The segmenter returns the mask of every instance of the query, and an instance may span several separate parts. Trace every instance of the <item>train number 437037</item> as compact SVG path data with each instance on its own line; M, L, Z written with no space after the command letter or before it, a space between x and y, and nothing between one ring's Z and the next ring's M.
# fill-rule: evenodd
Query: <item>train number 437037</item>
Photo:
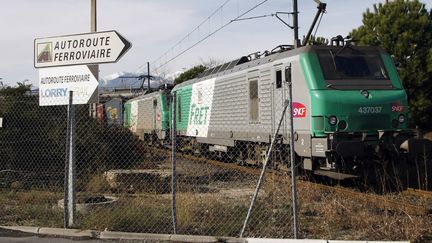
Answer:
M371 107L367 106L368 107L360 107L358 110L359 113L364 114L370 114L381 113L382 109L382 107L380 106L375 106Z

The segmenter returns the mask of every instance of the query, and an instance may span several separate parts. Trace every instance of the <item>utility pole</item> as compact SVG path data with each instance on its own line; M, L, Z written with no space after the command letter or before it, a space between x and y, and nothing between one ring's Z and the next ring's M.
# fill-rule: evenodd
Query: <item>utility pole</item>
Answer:
M97 32L97 0L91 0L91 21L90 32ZM96 63L96 65L88 65L88 66L90 70L93 74L95 78L95 79L99 81L99 67ZM90 117L96 117L96 103L93 103L89 104L89 113ZM99 92L97 88L93 96L98 96ZM94 97L91 97L90 100L93 100Z
M148 93L149 93L151 89L150 86L150 65L148 61L147 64L147 73L148 87Z
M294 39L294 48L296 48L300 47L300 43L298 35L298 28L299 30L298 23L298 9L297 0L293 0L293 21Z
M289 88L290 116L290 151L291 173L291 180L292 184L291 187L292 191L291 193L292 199L293 221L293 228L294 238L298 240L298 230L297 207L297 200L296 177L295 152L294 145L295 143L294 138L294 131L293 108L292 83L291 64L286 72L286 76L289 75L289 78L285 77L288 81ZM299 30L298 21L298 9L297 0L293 0L293 19L294 41L294 48L300 47L300 41L298 37L298 28Z

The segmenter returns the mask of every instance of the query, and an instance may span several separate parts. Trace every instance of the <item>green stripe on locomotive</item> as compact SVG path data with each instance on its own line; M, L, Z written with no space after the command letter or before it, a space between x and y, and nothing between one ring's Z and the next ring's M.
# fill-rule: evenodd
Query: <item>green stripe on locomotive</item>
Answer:
M170 96L168 91L160 94L159 99L159 101L161 105L161 111L160 109L161 115L161 130L165 131L170 129L171 120L169 119L171 118L170 111L171 111L169 103Z
M192 84L188 85L184 85L176 86L172 91L172 92L176 92L176 130L178 131L182 131L186 132L187 130L189 118L190 107L192 92ZM171 122L172 107L170 107L170 120Z
M123 119L124 123L124 127L128 128L132 125L131 116L131 106L132 106L130 102L128 100L124 105Z
M307 52L300 55L300 63L310 92L311 106L311 132L313 137L325 137L329 132L333 132L337 130L338 124L334 125L330 125L328 121L330 116L336 116L339 122L344 120L347 124L346 129L339 129L343 132L366 132L369 134L375 134L380 130L395 130L392 126L392 121L398 120L398 116L402 114L407 117L408 108L407 97L391 58L387 53L381 52L380 55L392 85L392 89L367 89L370 98L366 98L359 94L361 89L355 89L345 90L333 89L326 81L316 52ZM407 125L407 121L397 124L397 129L406 129Z

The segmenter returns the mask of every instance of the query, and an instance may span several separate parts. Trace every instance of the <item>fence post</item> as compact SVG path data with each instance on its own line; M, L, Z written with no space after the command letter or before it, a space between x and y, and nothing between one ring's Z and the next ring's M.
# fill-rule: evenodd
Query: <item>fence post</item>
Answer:
M296 178L296 167L295 162L294 135L294 131L293 108L292 86L292 83L291 78L288 82L289 90L290 110L289 114L290 120L290 158L291 168L292 190L292 200L293 220L293 224L294 238L298 240L298 227L297 206L297 199Z
M172 97L172 114L171 125L172 155L172 216L173 230L174 234L177 234L177 223L176 204L176 189L177 185L176 170L176 143L177 145L176 138L176 92L173 92Z
M69 95L69 99L67 121L67 127L66 150L65 177L64 180L64 228L69 228L75 224L76 216L76 197L75 184L76 180L75 165L75 108L73 104L73 91L70 91Z

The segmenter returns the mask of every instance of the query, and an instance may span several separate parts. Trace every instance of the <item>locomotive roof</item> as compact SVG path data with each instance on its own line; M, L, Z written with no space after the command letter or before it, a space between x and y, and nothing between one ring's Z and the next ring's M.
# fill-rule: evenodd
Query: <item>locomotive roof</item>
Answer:
M189 80L175 86L173 90L177 89L176 88L185 86L208 79L232 73L249 68L251 68L268 63L272 62L289 57L298 55L301 53L315 52L317 50L323 50L338 49L345 48L342 46L336 46L314 45L308 45L300 48L284 50L278 52L272 53L263 57L251 60L246 56L234 60L223 64L213 68L207 69L196 78ZM381 52L385 52L382 48L373 46L352 46L356 49L361 50L376 50Z
M165 89L161 90L163 89L159 90L149 93L143 94L141 95L128 100L127 102L140 100L145 99L151 97L158 97L160 94L165 93L170 91L167 89Z

